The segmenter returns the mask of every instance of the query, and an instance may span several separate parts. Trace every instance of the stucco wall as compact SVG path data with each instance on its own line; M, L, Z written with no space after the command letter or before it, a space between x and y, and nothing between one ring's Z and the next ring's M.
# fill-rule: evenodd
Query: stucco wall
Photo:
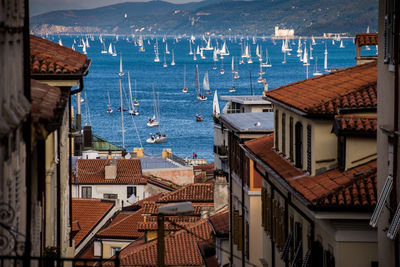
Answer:
M90 186L92 189L92 198L103 199L103 194L118 194L118 199L122 200L124 201L124 205L127 205L127 188L128 186L132 186L136 187L136 200L141 200L148 196L145 192L145 185L136 185L132 184L122 185L112 185L108 184L104 185L78 185L74 184L73 187L73 197L76 198L82 198L82 187L85 186Z
M346 170L356 166L372 160L377 158L376 157L377 148L376 143L376 137L347 137L346 140Z
M111 248L114 247L119 247L121 250L130 244L130 240L129 242L117 241L107 241L103 240L102 243L102 248L103 258L107 259L112 257L111 252Z
M186 167L184 168L170 168L150 169L146 169L142 170L143 174L148 175L153 175L159 177L161 177L174 183L181 185L189 184L194 182L194 177L193 168L191 167Z

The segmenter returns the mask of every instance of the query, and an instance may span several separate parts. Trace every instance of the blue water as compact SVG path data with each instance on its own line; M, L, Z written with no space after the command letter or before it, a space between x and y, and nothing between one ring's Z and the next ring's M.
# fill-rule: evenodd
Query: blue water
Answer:
M83 124L91 125L94 133L118 145L122 145L121 116L117 109L120 105L119 80L119 53L122 53L124 72L130 71L133 91L135 79L137 83L137 97L140 103L139 108L140 116L131 116L124 111L125 146L128 151L141 146L134 127L134 122L136 123L141 142L147 154L160 154L163 148L171 148L173 153L181 157L190 157L194 151L201 157L213 162L213 136L212 101L213 95L208 95L208 100L201 103L201 110L204 118L204 122L195 122L195 115L199 112L199 108L194 87L195 65L199 65L200 85L206 71L208 71L211 91L218 90L218 95L250 95L250 80L249 75L251 70L254 95L260 95L263 90L263 84L257 83L259 67L259 61L255 54L256 47L250 40L253 64L238 65L240 78L234 80L236 92L232 94L227 91L232 87L231 64L232 56L238 57L241 53L240 39L226 39L230 55L223 58L225 74L220 75L221 59L217 63L217 69L213 71L212 51L204 51L206 59L202 60L197 54L197 61L193 61L193 56L189 55L189 43L188 39L181 38L177 44L173 38L167 38L169 51L174 50L176 66L170 66L172 54L166 55L167 68L163 68L165 45L159 37L160 63L154 63L154 47L155 39L149 39L151 43L145 40L145 52L140 52L133 42L120 37L118 42L113 36L103 37L107 49L110 42L114 43L118 54L117 58L107 54L101 54L102 46L97 37L91 42L87 52L88 58L92 60L89 73L84 79L85 87L83 95L86 101L82 103L82 120ZM306 69L296 56L297 42L292 44L292 55L287 57L287 63L282 65L281 41L257 39L257 43L263 46L263 55L267 46L272 64L272 68L264 68L266 78L271 89L296 81L306 79ZM313 50L314 60L310 61L309 72L310 78L314 70L315 60L318 56L318 69L323 72L324 50L326 45L328 51L328 68L343 68L355 65L355 46L352 39L342 39L346 48L339 48L339 42L333 45L331 39L323 40L318 38ZM168 142L160 144L148 144L144 140L158 129L146 127L146 122L153 114L153 98L152 87L153 83L159 95L159 102L161 113L161 131L167 135ZM128 98L129 94L127 78L127 74L121 79L125 91L124 106L128 106ZM78 42L79 36L61 36L62 41L65 46L71 47L74 39ZM106 113L108 101L107 90L109 91L114 112L110 114ZM182 93L185 63L186 65L186 86L190 89L187 94ZM203 42L198 37L192 46L193 50ZM363 51L362 54L376 54L375 47L371 47L371 51ZM59 36L50 36L57 43ZM221 110L225 103L220 102ZM215 38L211 43L215 47ZM307 43L308 51L310 39ZM80 52L81 48L75 47ZM223 41L219 40L220 46Z

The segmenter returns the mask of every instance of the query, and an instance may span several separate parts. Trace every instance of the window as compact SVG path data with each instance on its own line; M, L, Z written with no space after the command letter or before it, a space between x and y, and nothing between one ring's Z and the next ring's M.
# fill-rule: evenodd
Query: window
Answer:
M83 186L81 192L81 197L84 198L92 198L92 188L87 186Z
M128 198L133 194L135 197L137 193L136 189L137 191L136 187L132 186L128 186L127 189L127 198Z
M311 148L312 150L311 143L311 136L312 132L311 125L307 125L307 170L310 175L312 172L312 165Z
M394 9L394 1L392 0L387 0L386 3L386 7L384 23L384 63L392 65L394 64Z
M290 117L289 126L289 159L293 161L293 131L293 117Z
M292 264L292 266L299 267L302 265L303 259L303 251L302 246L303 248L302 239L302 225L300 222L296 222L294 231L295 230L294 234L295 238L295 253L294 258Z
M103 196L104 199L118 199L118 194L104 193Z
M297 122L295 126L295 166L298 168L302 168L303 166L303 158L302 160L303 154L303 127L301 122Z
M279 110L276 110L275 113L275 149L279 151Z
M338 139L338 166L340 171L344 171L345 170L345 166L346 156L345 158L346 152L346 140L344 136L339 136Z
M111 247L111 256L117 255L116 254L116 252L120 251L122 249L119 247Z
M245 251L246 259L249 260L249 253L250 249L249 244L250 246L250 242L249 238L250 240L249 224L247 220L246 222L246 229L245 227L246 232L245 234L246 244Z
M285 113L282 113L282 128L281 132L282 140L282 151L283 155L286 155L286 137L285 139L286 135L286 117Z

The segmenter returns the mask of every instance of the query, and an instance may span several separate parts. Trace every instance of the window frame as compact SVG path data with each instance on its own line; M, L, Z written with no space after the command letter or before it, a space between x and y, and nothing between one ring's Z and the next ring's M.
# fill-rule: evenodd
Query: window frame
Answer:
M92 187L90 186L82 186L81 189L81 198L89 199L92 198ZM91 193L89 194L88 194L88 190ZM90 197L86 197L88 196L86 195L90 195ZM84 192L85 189L85 194Z

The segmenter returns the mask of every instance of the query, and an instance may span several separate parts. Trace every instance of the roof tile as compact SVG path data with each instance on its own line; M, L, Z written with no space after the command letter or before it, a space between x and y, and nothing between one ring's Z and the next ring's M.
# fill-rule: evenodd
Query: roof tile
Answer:
M357 34L355 40L356 44L360 45L358 46L371 45L378 45L378 34L376 33L364 33L360 34Z

